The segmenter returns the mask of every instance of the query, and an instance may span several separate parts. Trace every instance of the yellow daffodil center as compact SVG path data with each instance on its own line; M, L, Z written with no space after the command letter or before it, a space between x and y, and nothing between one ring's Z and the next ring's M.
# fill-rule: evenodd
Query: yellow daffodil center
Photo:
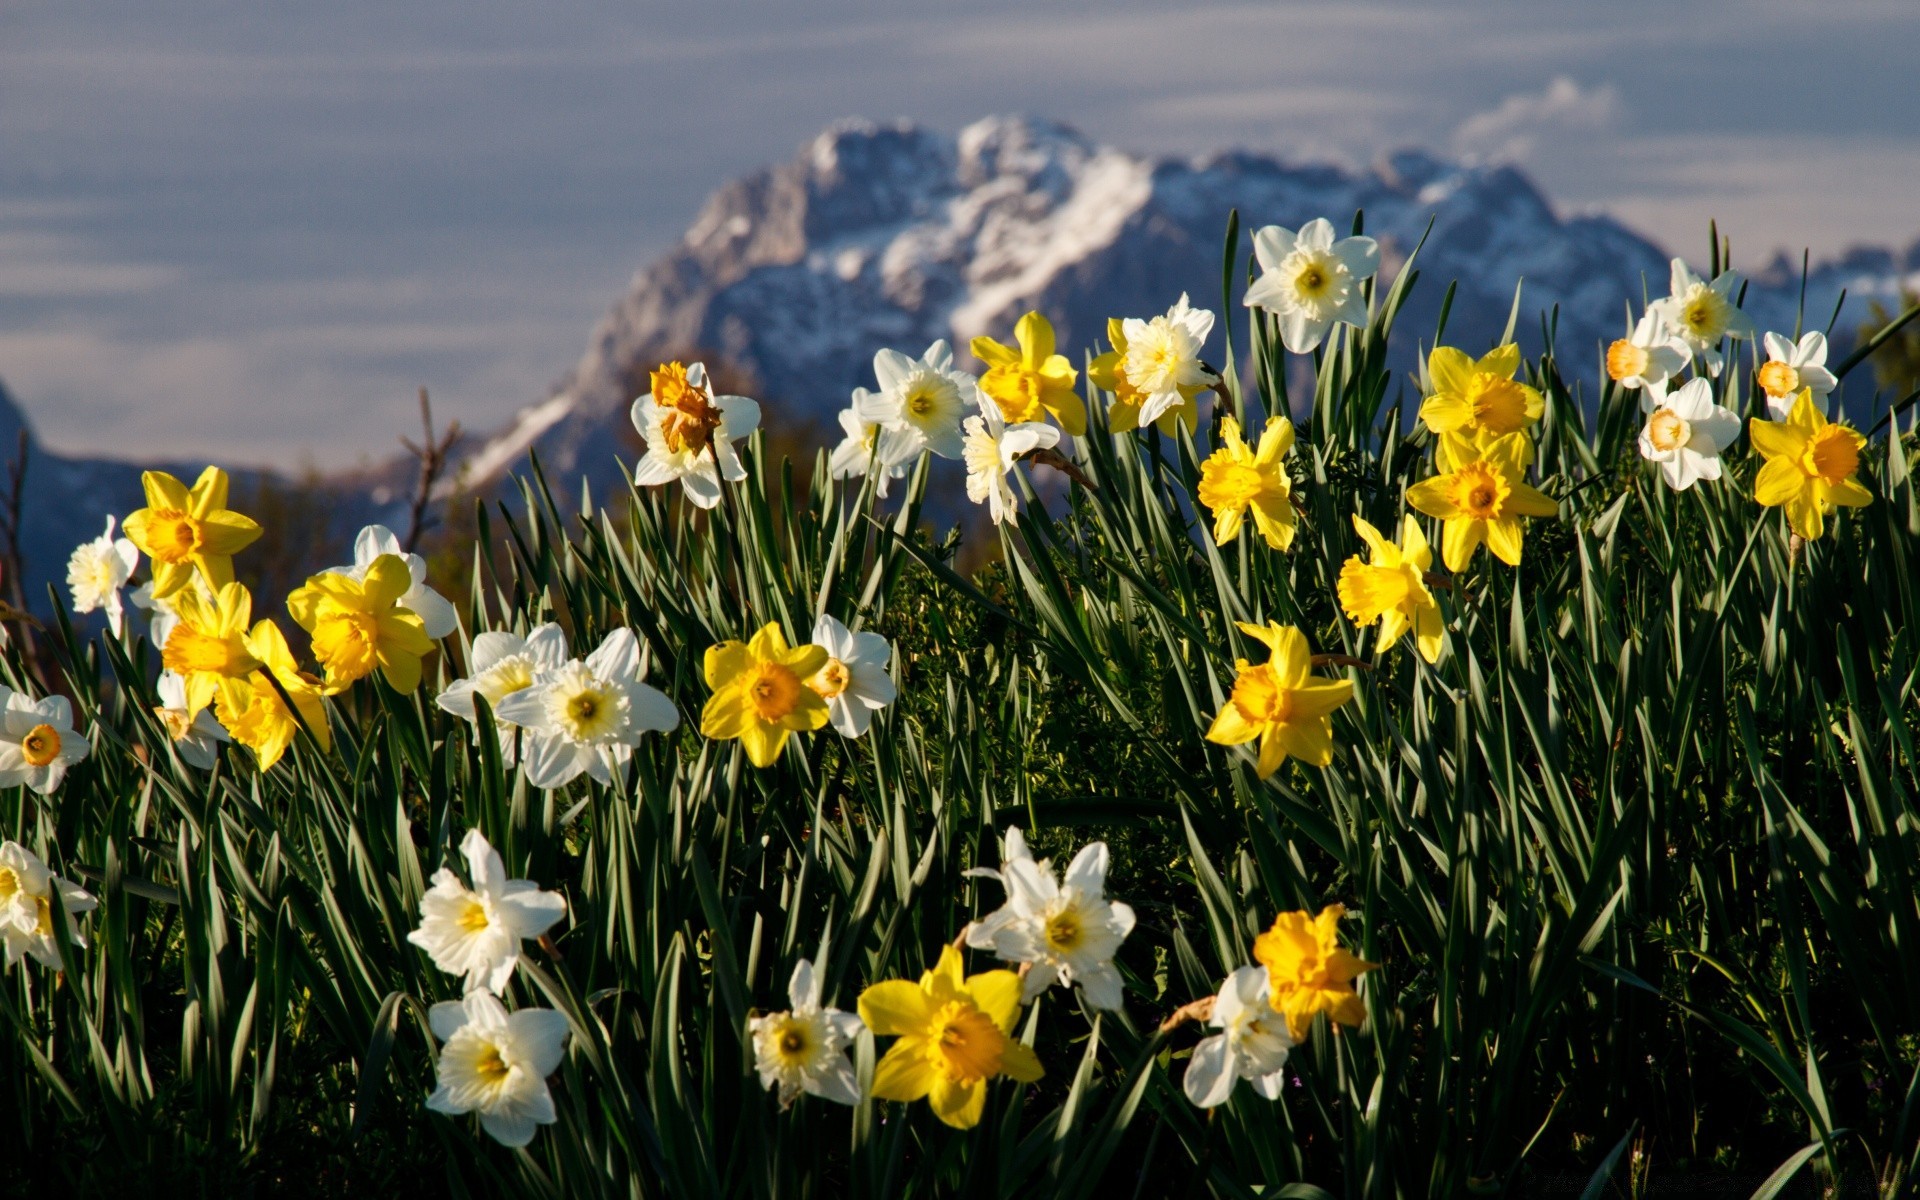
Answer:
M1340 277L1339 262L1329 254L1296 250L1291 257L1295 260L1292 275L1293 288L1300 299L1309 302L1323 301L1334 288Z
M1343 570L1338 581L1338 592L1342 605L1352 620L1363 624L1372 622L1385 612L1399 608L1406 599L1410 589L1406 571L1400 568L1363 565L1356 557Z
M36 933L43 937L51 937L54 933L51 917L51 909L49 899L44 896L35 896L34 900L36 911Z
M150 556L169 563L176 563L188 560L201 546L202 534L200 522L188 514L176 509L152 509L152 517L146 526L149 544L146 548Z
M115 560L110 555L100 554L94 556L86 566L85 570L84 583L94 594L103 596L117 588Z
M805 1065L809 1061L813 1047L809 1032L803 1023L789 1016L781 1019L775 1035L770 1041L783 1067L792 1068Z
M0 905L10 900L23 889L23 884L16 871L12 867L0 866Z
M489 926L490 922L485 905L474 899L469 899L465 902L457 922L461 930L469 934L484 932Z
M1830 425L1822 428L1809 439L1802 460L1802 469L1808 474L1831 486L1841 483L1853 474L1858 467L1859 455L1858 447L1847 429L1837 425Z
M999 1073L1007 1038L989 1016L964 999L947 1002L936 1014L931 1026L934 1036L928 1041L928 1053L934 1065L950 1082L965 1085L974 1084Z
M844 692L850 683L850 670L844 662L837 658L829 657L825 665L808 682L810 687L823 698L832 699Z
M651 391L660 416L662 434L668 450L675 453L686 451L697 455L706 451L722 419L706 388L693 385L688 379L684 364L673 362L651 372Z
M1478 372L1471 379L1466 390L1466 399L1473 409L1475 422L1480 428L1496 434L1507 434L1523 429L1527 423L1527 397L1522 385L1513 380L1503 378L1487 372Z
M1212 508L1240 509L1252 503L1265 491L1266 479L1256 467L1242 463L1227 463L1216 467L1210 490L1219 500L1209 502Z
M1050 948L1062 954L1070 954L1081 944L1085 931L1077 911L1069 908L1051 916L1045 925L1045 936Z
M183 623L175 626L169 635L161 655L165 666L182 674L209 672L238 678L256 669L259 664L232 640L207 635Z
M549 701L549 712L568 738L576 742L590 742L607 734L617 725L619 718L619 698L596 681L577 681L575 686L557 696L558 704Z
M905 402L906 411L913 416L926 417L935 411L938 397L935 386L929 383L922 383L914 387L907 396Z
M782 720L794 711L800 700L801 683L792 670L777 662L761 661L750 667L750 676L745 691L760 721L772 723Z
M504 1060L497 1046L488 1044L474 1062L474 1073L482 1083L490 1087L498 1087L506 1081L512 1069Z
M1649 443L1658 451L1670 452L1685 446L1691 439L1690 424L1671 410L1663 408L1655 411L1648 421L1647 434Z
M1290 689L1281 687L1269 663L1243 669L1237 676L1231 695L1231 702L1242 710L1246 717L1255 724L1284 723L1291 719L1293 710L1293 695Z
M981 381L981 386L999 406L1006 422L1015 423L1038 421L1043 418L1045 410L1041 400L1045 383L1040 375L1017 364L994 366Z
M1650 356L1645 348L1641 347L1626 339L1619 339L1612 343L1606 355L1606 368L1611 379L1617 382L1625 379L1643 375L1650 363Z
M171 740L178 741L189 735L190 727L185 710L160 706L153 709L154 714L166 730Z
M1453 475L1453 503L1468 518L1481 520L1497 518L1509 489L1504 481L1491 469L1484 464L1476 462L1465 465Z
M1781 397L1791 395L1800 389L1800 379L1798 371L1788 363L1779 361L1769 361L1759 369L1756 379L1762 389L1770 396Z
M379 620L371 613L341 609L328 614L317 622L313 634L315 657L326 664L342 679L359 679L371 673L377 663L376 650L379 639Z
M516 655L497 663L486 671L476 680L475 688L487 701L490 707L496 708L505 698L530 686L533 682L533 670L531 662L523 656Z
M36 767L46 766L57 758L61 750L62 740L58 732L45 723L33 727L21 741L21 748L24 759L30 765Z
M1726 300L1710 288L1697 284L1682 309L1682 321L1688 331L1699 339L1716 339L1725 326L1728 305Z

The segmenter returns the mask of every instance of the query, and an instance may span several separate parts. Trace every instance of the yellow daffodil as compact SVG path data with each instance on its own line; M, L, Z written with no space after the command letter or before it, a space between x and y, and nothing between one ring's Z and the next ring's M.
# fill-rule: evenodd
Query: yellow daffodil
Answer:
M1260 740L1256 773L1264 780L1290 756L1324 767L1332 760L1331 713L1351 699L1353 683L1311 675L1311 655L1305 637L1297 628L1270 622L1264 626L1239 622L1239 628L1271 649L1270 661L1256 666L1244 659L1236 660L1236 677L1231 693L1206 734L1207 740L1229 746Z
M1001 1074L1022 1082L1036 1082L1045 1072L1030 1047L1010 1036L1020 1007L1021 980L1013 970L993 970L963 978L961 954L947 945L937 965L917 982L893 980L870 985L858 998L859 1017L876 1036L899 1036L876 1067L870 1092L875 1098L905 1102L927 1098L937 1118L952 1127L965 1129L978 1125L983 1111L987 1081Z
M1442 621L1439 608L1424 579L1433 555L1417 520L1410 515L1403 518L1401 543L1396 545L1357 514L1353 519L1354 527L1371 550L1371 563L1363 563L1358 554L1347 559L1336 583L1341 606L1351 620L1360 626L1380 622L1379 651L1388 650L1411 628L1420 653L1429 663L1437 661L1442 641Z
M128 539L151 560L154 597L165 599L180 593L198 569L210 588L219 588L233 580L231 556L261 537L261 527L251 519L226 508L230 480L223 470L209 465L190 491L170 473L149 470L141 477L148 506L129 515L123 526Z
M1408 488L1407 501L1415 510L1444 520L1443 557L1449 571L1463 571L1483 540L1497 558L1510 565L1518 565L1522 555L1524 528L1519 518L1554 516L1559 509L1556 502L1524 482L1524 474L1531 461L1532 449L1523 433L1494 438L1482 448L1455 434L1442 435L1436 459L1442 473Z
M1016 323L1015 334L1018 350L983 336L972 339L971 352L990 367L980 381L979 389L994 401L1009 424L1037 422L1050 413L1065 433L1078 437L1085 433L1086 409L1075 387L1078 373L1064 356L1055 353L1055 334L1048 320L1037 312L1028 312Z
M1872 503L1872 493L1854 478L1865 438L1850 426L1829 422L1814 403L1811 389L1801 389L1784 421L1751 420L1749 437L1754 448L1767 460L1755 479L1755 499L1765 507L1783 507L1792 531L1808 541L1820 539L1825 529L1825 517L1838 506L1863 507Z
M185 720L190 723L218 697L224 697L229 704L242 703L248 689L246 679L262 665L247 647L247 632L251 614L251 596L243 585L230 581L209 599L198 587L190 587L176 594L172 602L177 619L167 635L161 656L164 667L184 679Z
M768 623L747 642L729 641L708 648L704 660L705 678L713 693L703 710L701 731L704 737L722 740L739 738L754 766L766 767L775 761L791 733L817 730L830 718L826 699L805 683L827 666L828 650L818 645L789 646L777 623Z
M1283 551L1290 548L1298 521L1291 502L1291 481L1282 462L1294 443L1294 428L1285 416L1269 422L1255 451L1243 440L1239 423L1229 416L1220 422L1218 448L1202 463L1197 498L1213 512L1215 544L1226 546L1236 538L1249 511L1257 528L1271 547Z
M1518 346L1509 342L1475 361L1456 348L1436 347L1429 356L1428 373L1435 392L1422 403L1419 416L1435 434L1463 433L1481 446L1496 438L1525 431L1542 416L1545 401L1537 390L1513 378L1521 364Z
M272 621L262 620L245 639L248 652L263 666L245 680L245 690L236 694L222 693L215 711L235 741L252 748L263 773L280 760L303 722L325 750L332 747L319 681L299 670L282 632ZM292 700L295 710L290 710L272 681L276 680Z
M378 667L390 686L401 693L413 691L422 677L421 658L434 648L420 616L397 603L412 587L412 572L406 560L390 554L377 557L369 566L362 581L336 571L315 575L288 597L288 609L296 621L312 635L314 656L325 669L328 694L340 692Z
M1342 904L1325 906L1316 918L1304 910L1279 914L1270 929L1256 938L1253 949L1255 959L1268 968L1272 1008L1286 1016L1291 1036L1296 1043L1305 1038L1315 1014L1326 1013L1333 1022L1358 1027L1365 1021L1365 1009L1352 984L1358 976L1378 966L1355 957L1338 944L1338 921L1346 914Z

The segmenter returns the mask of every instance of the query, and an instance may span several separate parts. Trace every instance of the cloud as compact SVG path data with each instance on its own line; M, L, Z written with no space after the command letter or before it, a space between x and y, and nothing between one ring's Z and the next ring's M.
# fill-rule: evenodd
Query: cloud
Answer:
M1618 90L1609 82L1584 89L1568 76L1557 76L1541 91L1510 94L1493 108L1469 117L1456 128L1451 139L1455 153L1483 161L1522 162L1532 157L1543 137L1566 133L1603 134L1618 128L1623 107Z

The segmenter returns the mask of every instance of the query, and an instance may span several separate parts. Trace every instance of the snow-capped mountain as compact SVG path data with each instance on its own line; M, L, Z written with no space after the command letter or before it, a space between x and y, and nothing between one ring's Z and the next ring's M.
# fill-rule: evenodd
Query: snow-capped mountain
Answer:
M1458 281L1446 339L1464 347L1489 346L1505 326L1520 279L1522 344L1537 348L1541 314L1558 308L1558 346L1565 359L1621 334L1627 306L1666 293L1669 254L1605 216L1561 217L1525 176L1509 166L1473 167L1403 150L1366 173L1231 152L1197 160L1151 159L1101 145L1068 127L1036 119L995 117L968 126L955 137L908 123L839 122L806 145L794 160L726 185L712 197L676 249L642 271L594 331L585 355L547 399L524 410L509 428L473 446L467 478L482 481L512 470L534 449L555 478L612 478L611 439L652 366L670 356L706 355L753 379L772 423L801 411L818 424L870 380L872 352L888 345L916 354L934 339L950 339L964 363L970 337L987 332L1007 341L1018 314L1035 307L1049 315L1070 358L1103 337L1107 318L1163 312L1184 290L1201 306L1219 308L1221 255L1228 212L1238 208L1244 229L1326 216L1342 227L1363 209L1368 233L1383 242L1384 273L1390 277L1433 223L1401 329L1430 342L1447 282ZM1823 324L1843 288L1850 294L1836 336L1865 317L1864 296L1893 291L1897 263L1883 250L1820 267L1807 280L1808 321ZM1778 261L1756 280L1746 306L1763 328L1793 329L1800 274Z

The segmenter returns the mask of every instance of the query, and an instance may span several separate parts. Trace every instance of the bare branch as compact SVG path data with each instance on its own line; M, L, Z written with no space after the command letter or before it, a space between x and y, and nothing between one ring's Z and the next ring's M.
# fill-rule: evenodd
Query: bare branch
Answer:
M446 467L452 447L460 436L461 428L457 421L450 424L443 436L435 437L428 390L423 385L418 394L424 433L423 441L418 444L403 436L399 441L419 462L420 469L410 507L409 530L403 543L409 554L415 551L421 538L434 520L428 511L435 484Z

